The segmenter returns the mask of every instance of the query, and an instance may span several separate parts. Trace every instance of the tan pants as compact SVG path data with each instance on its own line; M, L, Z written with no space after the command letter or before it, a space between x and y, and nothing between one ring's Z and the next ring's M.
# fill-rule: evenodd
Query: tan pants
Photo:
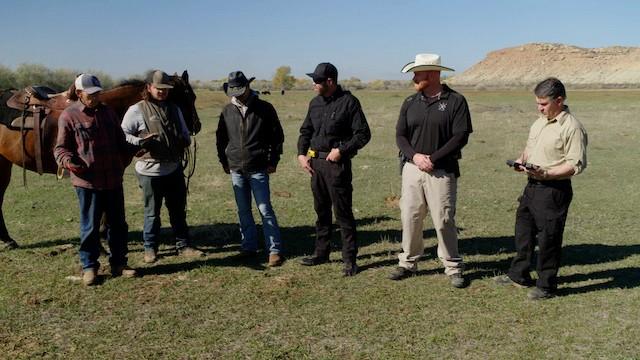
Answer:
M461 257L458 252L458 246L457 229L455 223L456 195L457 191L457 180L454 174L439 169L429 173L419 170L417 166L411 163L406 163L403 168L402 175L402 191L400 203L402 226L402 247L403 251L399 256L399 266L412 270L417 270L417 261L423 254L424 249L423 236L423 225L428 209L431 215L438 241L437 253L445 268L445 274L450 275L462 272L464 265Z

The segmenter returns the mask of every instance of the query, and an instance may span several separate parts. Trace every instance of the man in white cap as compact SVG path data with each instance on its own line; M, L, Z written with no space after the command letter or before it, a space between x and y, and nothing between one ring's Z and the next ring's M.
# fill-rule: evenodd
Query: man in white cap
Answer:
M144 210L143 238L144 244L144 263L156 262L159 243L158 239L160 230L160 215L163 199L167 208L178 254L189 257L200 257L206 254L191 246L186 219L186 203L187 193L181 163L184 150L190 143L190 135L180 108L168 100L170 91L173 87L167 74L159 70L155 70L148 73L146 80L147 85L143 93L143 100L131 106L125 114L121 126L129 143L140 148L138 160L135 165L136 174L143 192Z
M458 251L457 228L455 222L457 179L460 175L458 160L472 130L471 120L467 103L464 97L440 82L440 72L454 70L440 64L440 56L433 54L417 54L414 61L404 66L402 72L414 72L413 80L416 93L406 98L401 108L396 128L396 140L404 162L402 169L401 217L403 230L402 235L402 252L399 256L399 267L388 277L393 280L400 280L413 275L417 270L417 263L424 251L423 236L423 222L428 210L430 211L438 241L438 256L443 263L452 285L457 288L465 287L466 283L462 273L464 268L462 258Z
M59 118L57 139L54 154L57 163L70 171L72 183L78 196L80 208L80 247L79 254L83 269L83 281L85 285L95 285L98 280L97 274L99 269L100 241L99 231L102 214L106 213L107 238L110 249L110 260L112 276L134 277L137 271L127 266L127 242L128 228L125 218L124 200L122 183L127 149L124 133L120 127L118 118L114 111L100 102L99 95L102 90L99 80L91 74L80 74L76 80L68 98L77 101L62 112Z

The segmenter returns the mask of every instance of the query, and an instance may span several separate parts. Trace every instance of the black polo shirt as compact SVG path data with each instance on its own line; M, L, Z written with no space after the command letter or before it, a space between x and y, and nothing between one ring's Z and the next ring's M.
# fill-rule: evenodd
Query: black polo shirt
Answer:
M402 153L410 160L417 153L430 155L435 169L443 169L458 176L460 175L458 161L461 157L461 150L467 142L469 134L473 131L468 107L465 97L451 89L446 85L444 85L439 99L428 99L420 92L406 98L402 106L396 128L396 142Z
M299 155L305 155L308 149L324 152L329 152L334 148L338 148L342 156L346 158L351 158L363 147L368 143L371 137L370 129L358 99L349 92L338 86L337 90L330 97L316 96L310 101L308 112L300 130L300 135L297 146Z

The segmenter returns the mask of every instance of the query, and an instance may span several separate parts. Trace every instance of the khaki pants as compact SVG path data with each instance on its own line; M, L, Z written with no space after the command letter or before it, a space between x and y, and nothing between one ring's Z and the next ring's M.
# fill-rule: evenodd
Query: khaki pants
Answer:
M423 254L424 249L423 236L423 225L428 209L431 215L438 241L437 253L445 268L445 274L450 275L462 272L464 265L461 257L458 252L458 246L457 229L455 223L456 195L457 191L457 180L454 174L447 173L443 170L435 170L430 173L419 170L417 166L411 163L406 163L403 168L402 175L402 191L400 203L402 226L402 247L403 251L399 256L399 266L415 271L417 267L417 261Z

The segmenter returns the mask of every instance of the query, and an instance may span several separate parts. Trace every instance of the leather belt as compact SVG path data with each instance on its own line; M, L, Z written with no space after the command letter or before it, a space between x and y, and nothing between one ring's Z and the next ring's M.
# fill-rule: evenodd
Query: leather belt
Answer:
M528 178L528 183L532 185L542 185L555 187L562 186L570 185L572 180L568 179L556 180L539 180L532 178Z

